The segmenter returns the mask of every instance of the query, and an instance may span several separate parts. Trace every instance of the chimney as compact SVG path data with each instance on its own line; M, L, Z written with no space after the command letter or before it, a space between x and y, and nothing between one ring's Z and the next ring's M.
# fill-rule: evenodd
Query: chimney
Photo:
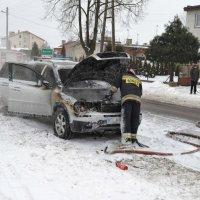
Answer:
M126 45L129 45L127 46L132 45L132 39L127 39L126 41Z
M62 40L62 45L66 43L66 40Z
M15 35L15 32L11 31L9 33L9 37L11 37Z

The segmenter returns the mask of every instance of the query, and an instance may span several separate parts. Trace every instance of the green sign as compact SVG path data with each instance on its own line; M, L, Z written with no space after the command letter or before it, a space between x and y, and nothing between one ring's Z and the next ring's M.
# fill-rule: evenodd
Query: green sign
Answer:
M53 50L51 49L42 49L41 54L43 57L52 57L53 53Z

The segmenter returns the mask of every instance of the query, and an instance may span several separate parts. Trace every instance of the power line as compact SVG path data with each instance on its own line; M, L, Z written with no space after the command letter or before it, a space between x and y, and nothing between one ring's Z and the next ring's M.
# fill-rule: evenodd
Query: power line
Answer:
M57 28L53 27L43 24L41 24L37 22L30 20L26 18L11 14L8 14L12 17L14 17L22 20L36 25L48 28L56 30L59 30Z

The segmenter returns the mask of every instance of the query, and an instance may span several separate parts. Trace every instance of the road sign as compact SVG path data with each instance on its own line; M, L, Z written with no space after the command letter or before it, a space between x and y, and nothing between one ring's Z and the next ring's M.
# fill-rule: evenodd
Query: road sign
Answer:
M53 54L53 50L51 49L42 49L41 53L42 57L49 58L51 58Z

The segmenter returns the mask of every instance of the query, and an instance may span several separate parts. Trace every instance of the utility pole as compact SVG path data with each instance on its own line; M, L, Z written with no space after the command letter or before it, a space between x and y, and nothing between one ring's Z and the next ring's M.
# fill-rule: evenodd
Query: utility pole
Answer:
M8 23L8 18L9 12L8 7L6 7L6 11L2 10L1 11L1 12L6 14L6 48L7 50L10 49L9 40L9 36Z
M112 51L116 51L115 38L115 13L114 8L115 10L114 1L115 0L112 0Z
M101 52L103 52L104 48L105 33L106 29L107 14L108 6L108 0L105 0L105 9L104 13L103 24L101 36L100 51Z
M9 39L8 26L8 19L9 11L7 6L6 8L6 49L8 50L10 47L9 43Z
M137 32L137 40L136 44L138 45L139 43L138 39L139 41L138 37L139 39L139 34Z

